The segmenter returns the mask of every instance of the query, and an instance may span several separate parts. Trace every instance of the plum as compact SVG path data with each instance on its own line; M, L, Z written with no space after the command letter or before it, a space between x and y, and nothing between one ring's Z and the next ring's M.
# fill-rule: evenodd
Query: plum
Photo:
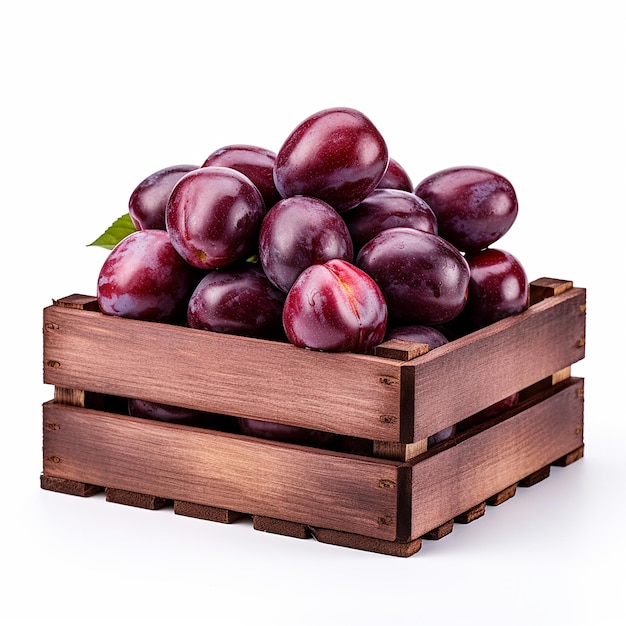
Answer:
M367 243L357 255L356 265L372 277L381 289L387 303L389 316L393 323L432 325L442 324L458 316L466 303L469 278L469 266L459 251L438 235L406 227L398 227L382 231Z
M271 440L304 445L310 445L318 447L328 447L333 441L336 436L332 433L301 427L247 418L240 418L239 422L240 430L242 434Z
M212 166L219 166L232 168L247 176L260 192L268 209L281 199L280 195L274 183L273 172L276 156L274 152L262 147L245 144L232 144L213 151L204 161L203 167Z
M153 173L138 184L131 194L128 205L131 221L137 230L154 229L166 230L165 214L168 198L175 184L186 174L198 168L197 165L183 164L185 165L175 165L164 168Z
M518 211L518 202L514 188L508 179L494 171L480 167L463 166L445 169L435 173L422 180L415 188L415 194L425 200L432 209L437 217L440 235L462 251L478 250L487 247L502 237L510 228L516 219Z
M389 159L387 146L381 134L368 117L359 111L351 108L336 107L320 111L312 115L299 124L286 139L277 154L274 170L274 180L278 190L284 198L299 195L312 196L325 201L340 213L357 205L375 189L386 171Z
M395 189L411 192L413 192L413 185L409 175L405 169L399 162L392 158L390 158L385 173L377 186L378 188Z
M467 302L458 321L466 331L472 331L524 310L528 307L530 287L526 272L518 259L509 252L494 248L488 248L474 253L468 253L466 257L470 270Z
M179 318L185 311L188 298L199 278L197 270L185 262L172 245L169 235L165 230L139 230L129 235L115 246L102 265L97 282L97 297L100 310L106 314L149 321L170 322L180 322Z
M351 236L356 252L372 238L384 230L395 227L407 227L437 234L438 229L436 218L432 210L425 201L410 192L394 189L376 189L357 206L342 214Z
M347 227L339 214L328 204L318 199L304 196L297 196L281 200L269 210L262 222L259 238L259 258L264 271L273 284L283 291L287 293L300 273L315 263L322 263L335 258L353 261L353 243Z
M260 267L251 265L241 267L220 269L209 272L198 284L189 300L187 315L187 322L189 327L223 333L270 339L284 338L282 331L282 309L286 295L270 282Z
M364 272L350 263L340 259L334 259L322 264L315 264L303 271L295 282L287 295L283 311L283 323L288 340L297 346L326 351L345 351L369 354L384 338L387 320L387 308L383 295L374 281Z
M256 251L258 234L266 209L260 192L247 176L231 168L216 166L206 166L193 171L182 177L171 192L166 209L166 227L175 248L188 263L196 267L209 270L228 266Z

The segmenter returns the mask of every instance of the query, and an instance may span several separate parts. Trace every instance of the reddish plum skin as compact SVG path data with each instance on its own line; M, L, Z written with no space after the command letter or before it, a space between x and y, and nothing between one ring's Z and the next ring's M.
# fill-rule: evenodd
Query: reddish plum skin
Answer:
M259 259L264 270L271 282L284 292L288 292L300 273L313 264L321 264L332 259L341 259L353 262L353 246L351 237L347 227L339 214L328 204L318 199L300 196L281 200L269 210L262 222L259 239Z
M409 192L413 192L414 187L410 177L405 168L394 159L390 157L387 169L381 180L377 186L378 188L393 189L397 189Z
M357 252L370 240L381 231L396 227L407 227L437 234L437 221L433 211L425 201L410 192L393 189L376 189L364 200L357 206L342 214L352 238L354 246Z
M166 213L166 226L174 246L181 256L190 264L201 269L209 270L228 266L256 251L258 233L265 211L265 206L259 191L249 178L234 169L215 166L206 166L184 175L175 186L169 198Z
M141 230L133 233L122 240L110 253L100 270L97 286L97 297L100 310L106 314L149 321L168 322L177 322L180 314L184 312L188 298L198 279L198 273L181 258L172 245L168 233L162 230Z
M421 181L415 189L415 194L425 200L433 210L437 217L440 235L462 251L478 250L487 247L502 237L510 228L517 217L518 205L516 194L512 185L505 177L489 169L468 166L451 168L439 171Z
M387 308L381 291L370 277L353 265L343 260L335 259L323 264L313 265L302 272L287 295L283 312L283 323L288 340L297 346L326 351L338 351L362 353L371 353L384 337L387 320Z
M470 268L470 277L467 303L459 320L468 331L478 329L526 309L529 303L529 282L525 271L519 260L507 251L491 248L465 255Z
M271 207L282 198L281 197L274 183L273 172L276 156L274 152L265 148L246 144L232 144L216 150L205 159L202 167L213 166L228 167L237 170L248 177L260 192L267 208Z
M325 447L331 444L334 438L334 434L326 432L288 425L275 423L252 419L241 418L239 421L242 434L281 442L320 447Z
M274 178L277 189L284 198L299 195L315 197L325 201L339 212L352 208L369 195L382 179L388 164L388 150L383 137L371 121L359 111L348 108L333 108L317 112L300 123L291 133L278 151L274 171Z
M168 198L175 184L186 174L198 168L198 166L185 164L167 167L155 172L139 183L132 193L129 199L129 214L132 222L137 230L157 229L166 230L165 213Z
M200 411L137 399L128 398L128 409L131 416L160 421L175 423L187 423L197 420L205 414Z
M285 294L276 288L267 278L259 266L247 266L242 268L227 268L210 272L200 281L189 300L187 315L187 322L190 327L216 332L267 339L285 338L282 331L282 310L285 298Z
M459 315L465 305L469 280L469 267L462 254L449 243L437 235L409 228L400 227L382 231L366 244L357 255L356 264L374 279L381 289L387 302L390 319L395 323L433 325L445 323Z
M403 325L390 328L388 328L385 339L400 339L414 342L428 344L429 351L448 343L448 339L439 331L433 327L422 325Z

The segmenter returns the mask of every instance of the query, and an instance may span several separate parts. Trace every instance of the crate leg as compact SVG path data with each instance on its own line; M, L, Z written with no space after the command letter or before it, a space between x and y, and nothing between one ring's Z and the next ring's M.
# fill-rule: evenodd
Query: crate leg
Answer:
M283 520L257 515L253 515L253 529L260 531L283 535L296 538L307 539L312 536L311 530L306 525L299 523Z
M320 542L345 547L356 549L392 556L405 557L409 557L416 553L420 550L422 543L421 538L406 542L385 540L334 530L318 528L311 528L310 530L314 538Z
M584 445L583 445L560 458L553 462L552 465L560 467L565 467L583 458L584 454Z
M439 540L452 532L454 527L454 519L453 519L434 529L422 536L422 539L431 540Z
M225 509L183 501L174 500L174 513L180 515L205 520L228 524L232 523L245 515L245 514Z
M103 491L103 487L57 477L53 477L42 474L40 477L40 485L42 489L55 492L83 497L89 497Z
M107 487L105 490L106 501L151 510L158 510L172 503L172 501L161 497L113 488Z
M528 476L523 479L519 481L518 486L526 488L533 486L544 480L549 477L550 473L550 464L534 472Z
M481 517L485 514L486 506L486 502L482 502L463 513L455 517L454 520L456 523L467 524L472 522Z
M516 494L517 484L514 484L498 493L487 499L486 504L490 506L497 506L501 504L511 498Z

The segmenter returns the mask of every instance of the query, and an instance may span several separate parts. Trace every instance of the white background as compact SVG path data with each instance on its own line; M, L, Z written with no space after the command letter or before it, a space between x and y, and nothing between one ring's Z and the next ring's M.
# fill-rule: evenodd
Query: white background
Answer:
M3 2L0 13L2 238L1 253L2 411L2 508L0 618L4 624L195 623L223 620L236 624L618 624L626 615L623 605L625 541L624 289L625 54L618 0L499 2L349 2L318 0L314 3L252 2L74 2ZM406 167L415 183L437 169L472 163L497 170L514 183L521 204L517 222L499 244L522 260L530 277L567 278L588 289L587 357L573 372L586 378L585 458L528 490L438 542L429 542L407 560L255 532L247 522L228 526L106 503L102 496L84 499L41 491L41 403L51 398L52 389L42 383L41 312L53 299L74 293L92 293L105 250L85 247L123 212L133 186L153 171L175 163L199 163L215 149L231 143L250 143L276 150L295 125L315 111L338 104L361 109L381 129L392 155Z

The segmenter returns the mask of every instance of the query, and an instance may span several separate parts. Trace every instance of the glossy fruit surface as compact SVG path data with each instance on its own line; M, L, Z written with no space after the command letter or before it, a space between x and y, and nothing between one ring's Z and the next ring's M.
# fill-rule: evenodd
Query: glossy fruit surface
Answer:
M402 339L408 341L427 344L429 349L432 350L449 342L443 333L432 327L423 325L403 325L390 328L388 328L385 339Z
M316 197L323 200L340 212L356 206L377 186L385 172L388 162L388 150L382 135L370 120L359 111L348 108L332 108L315 113L299 124L287 138L277 153L274 175L276 187L284 198L300 195Z
M168 199L174 185L186 174L199 166L186 164L167 167L155 172L143 180L133 191L129 199L129 214L136 230L155 229L165 230L165 212Z
M381 180L376 187L380 188L397 189L410 192L414 190L413 184L409 175L403 166L394 159L390 157L388 166Z
M351 236L345 223L337 212L329 205L321 200L304 196L294 196L280 201L269 210L262 222L259 238L259 259L267 276L277 287L286 292L290 289L300 273L310 266L317 263L321 264L332 259L353 260L353 246Z
M468 299L461 318L462 323L470 330L477 329L524 310L528 307L530 285L525 271L519 260L507 251L491 248L465 255L470 268L470 278L468 290Z
M374 279L383 293L388 306L389 315L394 324L404 323L428 325L437 325L452 319L460 313L466 302L469 279L469 268L461 253L449 243L437 235L409 228L393 228L380 232L362 248L357 257L356 264Z
M502 237L510 228L517 217L518 205L516 193L510 182L503 176L488 169L477 167L456 167L440 171L426 178L417 185L414 193L425 200L433 210L437 217L440 235L462 251L478 250L487 247Z
M334 434L326 432L300 427L252 419L240 418L240 429L242 434L276 441L321 447L327 446L334 440Z
M376 189L357 206L342 214L350 232L356 251L381 231L395 227L407 227L437 234L437 221L433 211L425 201L410 192L394 189Z
M274 182L273 173L276 155L273 151L258 146L243 144L232 144L216 150L205 159L202 167L213 166L231 167L247 176L260 192L268 209L281 199Z
M335 259L321 265L313 265L300 274L287 295L283 312L283 324L289 341L297 346L327 351L342 351L362 353L368 353L384 339L387 319L387 308L381 292L375 283L367 274L348 262Z
M259 191L249 178L234 169L215 166L206 166L189 173L180 179L170 194L166 211L166 225L174 247L189 264L202 269L213 269L227 266L256 251L259 228L265 212L265 206Z
M203 412L170 405L132 398L128 398L128 409L131 416L174 423L188 423L199 419L204 416Z
M150 321L173 322L184 312L188 298L198 278L197 271L186 263L175 250L166 231L162 230L140 230L126 237L110 252L100 271L97 284L97 297L100 310L107 314Z
M275 339L284 336L282 332L282 310L285 294L272 285L260 268L256 266L246 266L242 268L227 268L210 272L200 281L190 298L187 313L187 322L190 327L216 332L261 338Z

